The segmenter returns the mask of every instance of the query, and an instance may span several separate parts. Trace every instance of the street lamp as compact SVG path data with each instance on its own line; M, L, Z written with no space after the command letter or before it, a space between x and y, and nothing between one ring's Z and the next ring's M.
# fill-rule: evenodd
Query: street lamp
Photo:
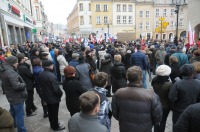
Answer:
M171 5L176 6L176 10L174 11L177 15L177 17L176 24L177 22L176 27L176 35L174 41L175 44L178 45L178 29L179 15L180 6L184 6L187 5L186 0L172 0L172 1Z

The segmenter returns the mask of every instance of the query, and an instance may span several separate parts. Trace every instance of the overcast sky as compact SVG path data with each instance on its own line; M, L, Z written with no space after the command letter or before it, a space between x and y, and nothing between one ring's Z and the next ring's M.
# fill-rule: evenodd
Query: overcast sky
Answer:
M55 24L65 24L65 25L67 24L67 20L66 20L69 14L72 10L77 1L78 0L39 0L43 2L45 13L47 14L48 18L49 21L54 23Z

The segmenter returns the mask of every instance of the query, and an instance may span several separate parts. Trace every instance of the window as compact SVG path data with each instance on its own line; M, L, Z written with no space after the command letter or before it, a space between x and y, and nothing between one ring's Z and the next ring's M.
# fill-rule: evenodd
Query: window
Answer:
M92 18L93 17L89 16L89 24L92 24Z
M133 7L134 6L130 5L128 7L129 12L132 12L133 11Z
M163 16L167 16L167 9L164 9L163 12Z
M133 22L132 16L129 16L129 24L132 24Z
M83 3L80 3L79 6L79 11L83 11Z
M120 12L121 10L121 5L119 4L117 4L117 12Z
M39 11L37 10L39 10L37 6L36 8L36 20L40 20L39 15Z
M150 23L148 22L146 22L146 30L149 30L150 28Z
M156 34L156 39L159 39L159 34Z
M91 4L89 2L89 11L91 11Z
M108 17L106 16L104 16L104 24L107 24L108 22Z
M159 21L156 21L156 27L158 27L159 23Z
M146 11L146 18L149 18L149 11Z
M156 17L160 16L159 15L159 9L156 9Z
M141 19L143 16L143 11L141 11L139 13Z
M174 16L175 10L173 9L171 9L171 16Z
M96 24L101 24L101 21L100 18L101 20L100 16L97 16L96 19Z
M126 21L126 16L123 16L123 24L124 24L128 23Z
M127 10L125 3L123 6L123 12L126 12Z
M172 20L170 23L170 28L173 28L174 26L174 22Z
M141 22L140 21L139 28L140 29L142 30L143 28L143 23Z
M166 38L166 34L163 34L163 40L167 39Z
M104 5L104 10L105 12L108 11L108 6L106 5Z
M80 25L84 25L84 17L82 16L80 16Z
M98 3L96 6L96 11L99 12L100 12L100 5Z
M179 22L179 26L183 26L183 22L184 18L180 18Z
M120 24L121 23L120 18L121 20L121 16L117 16L117 24Z

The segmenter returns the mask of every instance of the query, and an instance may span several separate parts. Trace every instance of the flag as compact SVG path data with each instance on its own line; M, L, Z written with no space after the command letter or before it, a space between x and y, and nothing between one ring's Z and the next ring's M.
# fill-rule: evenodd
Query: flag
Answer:
M188 41L190 45L193 45L194 44L195 34L194 36L194 31L192 30L190 22L189 21L188 30Z
M102 43L102 35L100 35L100 37L98 41L98 43L99 45L101 41Z

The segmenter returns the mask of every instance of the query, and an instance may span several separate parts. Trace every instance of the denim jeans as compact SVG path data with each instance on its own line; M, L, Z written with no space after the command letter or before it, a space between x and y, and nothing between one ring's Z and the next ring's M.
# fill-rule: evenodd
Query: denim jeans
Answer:
M142 79L143 87L146 88L147 88L146 79L146 70L142 70Z
M10 112L12 116L13 117L18 130L18 132L26 132L26 129L24 125L24 101L23 103L15 104L10 104Z

